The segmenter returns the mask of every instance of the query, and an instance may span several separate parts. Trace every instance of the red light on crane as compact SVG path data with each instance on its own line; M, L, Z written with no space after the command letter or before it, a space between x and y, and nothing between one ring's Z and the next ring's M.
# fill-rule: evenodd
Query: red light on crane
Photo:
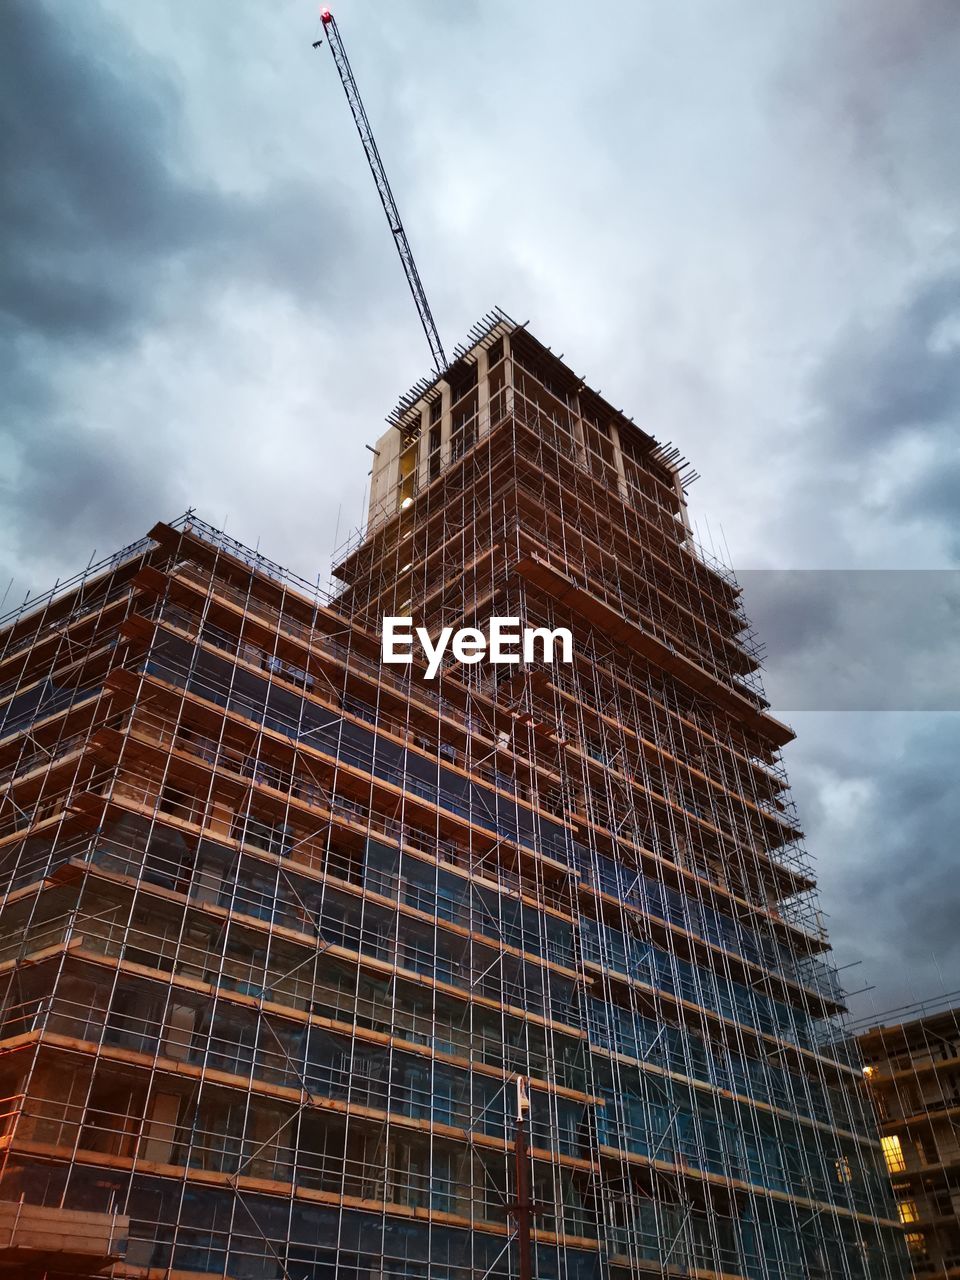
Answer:
M328 25L332 20L332 14L329 8L322 8L320 14L321 20L324 26Z

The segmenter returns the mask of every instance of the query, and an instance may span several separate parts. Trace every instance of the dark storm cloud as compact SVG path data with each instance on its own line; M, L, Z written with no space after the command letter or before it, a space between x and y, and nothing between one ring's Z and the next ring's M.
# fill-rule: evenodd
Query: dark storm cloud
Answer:
M803 716L800 728L805 740L793 768L794 787L805 819L810 844L820 847L817 868L841 964L862 959L864 967L846 978L852 990L867 982L878 989L854 1003L858 1015L938 993L960 970L960 843L960 793L956 785L956 761L960 755L960 719L954 716L901 718L870 714L854 718L859 731L855 737L829 732L826 722Z
M826 418L825 427L831 441L842 447L874 446L902 431L952 429L954 445L960 440L960 274L951 273L921 282L889 315L871 323L859 323L843 335L814 378L813 395Z
M185 471L163 445L165 426L138 412L117 431L90 417L66 389L80 366L101 370L105 386L116 377L120 355L168 326L187 328L205 309L218 307L225 292L245 284L306 308L321 308L333 295L345 321L350 315L348 280L362 277L364 259L334 183L317 193L294 171L255 191L233 192L194 172L184 154L182 87L170 67L148 56L96 3L67 9L32 0L10 0L0 7L0 155L7 179L0 190L0 329L5 395L0 482L9 564L44 564L46 554L78 543L77 559L85 559L91 545L127 539L132 523L175 514L189 503ZM217 410L198 405L197 430L218 429Z
M800 386L797 410L768 466L778 467L777 520L768 527L774 549L767 561L876 567L941 565L960 562L960 273L951 261L937 263L874 307L858 306L817 354Z
M753 627L757 629L765 650L772 660L770 665L777 666L821 643L824 636L836 636L840 624L841 600L839 593L833 589L829 572L777 571L754 570L742 572L739 576L744 605Z
M82 528L86 537L107 537L115 522L149 521L158 493L156 472L158 459L154 444L134 431L125 439L103 439L93 430L76 421L58 421L49 425L38 425L25 440L14 477L0 480L1 505L22 525L28 524L33 553L54 552L75 529ZM187 497L179 488L176 476L170 476L162 489L166 499L164 515L169 516L188 506ZM110 549L101 541L101 550Z
M960 563L960 411L958 417L950 426L948 436L954 447L921 474L901 487L896 497L896 511L901 519L910 520L919 512L925 517L938 522L948 531L949 549L954 559Z
M168 171L163 158L170 146L177 99L168 81L149 60L122 48L114 29L100 20L95 31L82 32L91 44L82 48L68 9L57 15L41 3L16 3L0 8L0 111L5 122L0 143L0 157L11 180L5 184L0 223L5 245L1 300L7 318L53 339L66 333L101 338L129 328L138 306L129 293L137 273L185 242L193 196ZM127 70L128 78L118 74L114 62Z
M776 712L794 724L799 736L785 756L817 870L830 931L840 963L863 962L844 976L849 988L871 987L852 1003L857 1016L865 1016L960 986L960 846L957 839L960 804L956 770L960 738L960 596L957 571L873 569L741 572L747 611L767 648L765 687ZM960 276L948 261L920 274L888 300L847 320L822 353L808 382L803 430L792 444L792 465L778 507L795 530L794 553L856 563L865 553L876 564L897 557L899 539L909 543L908 560L960 560Z
M803 711L929 711L960 710L960 570L824 570L749 571L740 575L746 609L765 649L766 693L780 715Z
M960 29L953 0L922 0L907 7L892 0L852 0L841 6L807 6L810 22L802 39L791 41L774 78L773 100L785 153L795 164L792 192L804 206L804 236L777 333L791 329L787 311L808 304L807 274L815 262L828 274L820 279L815 333L794 349L795 394L786 389L779 408L780 439L764 456L764 471L780 462L772 519L767 524L769 563L873 566L944 564L959 554L952 486L943 480L957 454L959 389L956 318L960 304L960 244L955 223L960 191L960 150L954 122L960 109Z
M4 244L0 297L3 317L19 329L55 341L109 342L133 336L158 308L211 279L258 277L309 302L341 282L353 245L350 222L330 191L324 206L293 177L255 196L228 192L185 175L177 132L182 108L176 81L93 7L85 7L81 26L73 9L47 6L37 0L12 0L0 7L0 159L9 178L0 197L0 231ZM323 251L331 235L340 247L334 258Z

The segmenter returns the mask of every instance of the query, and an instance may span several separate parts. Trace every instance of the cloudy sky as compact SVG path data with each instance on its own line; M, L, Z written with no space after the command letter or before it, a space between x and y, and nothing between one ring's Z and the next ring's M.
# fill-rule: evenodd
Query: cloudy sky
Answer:
M690 497L701 539L734 560L770 651L769 693L800 734L787 757L841 963L850 987L876 987L854 1002L859 1015L960 986L959 719L960 290L960 27L955 0L597 0L587 6L563 0L342 0L337 15L447 347L494 304L523 321L653 434L677 443L702 474ZM15 602L193 505L203 516L306 576L326 578L333 544L361 520L371 443L399 394L429 368L428 354L328 51L310 49L320 24L313 0L214 0L188 5L159 0L4 0L0 7L0 148L6 177L0 202L2 371L6 408L0 434L0 588Z

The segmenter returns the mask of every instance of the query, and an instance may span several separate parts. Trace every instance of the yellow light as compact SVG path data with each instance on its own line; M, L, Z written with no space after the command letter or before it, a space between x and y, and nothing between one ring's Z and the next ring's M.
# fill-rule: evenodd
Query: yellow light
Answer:
M901 1223L906 1224L912 1223L918 1221L918 1215L915 1202L908 1201L898 1202L898 1211Z
M875 1074L876 1067L869 1065L863 1066L862 1073L863 1075L868 1078Z
M904 1172L906 1167L905 1161L899 1137L895 1135L881 1137L881 1146L886 1163L888 1172L892 1174Z

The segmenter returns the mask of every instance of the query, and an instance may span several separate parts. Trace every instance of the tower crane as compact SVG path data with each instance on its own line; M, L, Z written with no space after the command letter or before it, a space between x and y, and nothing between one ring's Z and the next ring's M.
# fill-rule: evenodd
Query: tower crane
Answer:
M430 349L436 371L441 374L447 366L447 361L433 317L366 112L334 17L329 8L323 8L320 15L324 31L348 101L385 214L387 218ZM319 39L312 46L318 49L323 43Z

